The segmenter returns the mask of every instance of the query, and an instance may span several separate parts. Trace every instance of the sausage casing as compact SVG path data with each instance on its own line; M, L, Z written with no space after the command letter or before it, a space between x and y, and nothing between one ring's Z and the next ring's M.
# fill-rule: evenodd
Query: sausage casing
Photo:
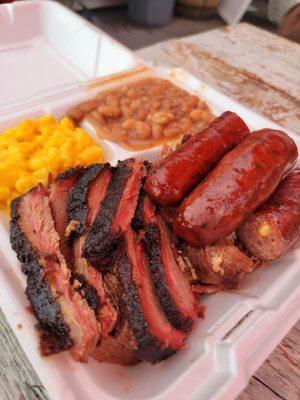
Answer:
M191 137L174 151L159 161L148 174L145 184L145 189L148 194L155 202L165 206L177 205L191 189L215 166L224 155L239 143L249 134L249 130L243 120L234 113L230 112L226 112L214 120L207 128Z
M252 133L242 142L230 152L224 156L220 162L180 205L173 225L175 233L189 244L196 246L203 246L208 245L226 236L239 227L244 220L273 193L281 179L293 166L297 158L297 148L294 142L288 135L281 131L268 129L263 129Z
M246 248L257 257L263 260L273 260L278 258L284 254L300 240L300 169L291 172L284 178L271 198L246 219L244 224L239 228L238 233L240 239Z

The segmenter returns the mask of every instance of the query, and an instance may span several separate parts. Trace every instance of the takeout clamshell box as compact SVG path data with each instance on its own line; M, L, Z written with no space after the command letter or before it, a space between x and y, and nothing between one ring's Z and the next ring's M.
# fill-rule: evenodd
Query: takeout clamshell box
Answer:
M21 272L16 256L9 246L8 216L2 213L0 224L0 306L27 356L48 392L51 399L78 400L100 399L105 400L123 399L138 400L186 400L233 399L245 386L249 378L298 319L300 315L300 249L294 249L279 260L246 276L240 290L201 297L201 302L206 308L206 319L197 321L184 349L167 360L155 365L143 363L134 367L124 367L98 363L91 359L87 364L75 363L67 353L41 358L38 348L38 336L34 327L36 320L28 310L28 302L25 295L25 277ZM148 75L160 75L205 100L216 115L226 110L234 111L244 119L251 129L259 129L264 127L279 128L277 125L235 102L181 70L152 69L144 64L127 49L88 22L57 3L49 1L25 1L0 6L0 132L26 118L35 118L49 113L58 118L62 117L71 106L91 97L106 85L112 86ZM106 160L113 163L131 156L148 159L158 158L160 152L159 148L137 152L127 151L105 140L102 144ZM87 123L83 127L98 141L96 134ZM288 131L293 138L300 148L299 136Z

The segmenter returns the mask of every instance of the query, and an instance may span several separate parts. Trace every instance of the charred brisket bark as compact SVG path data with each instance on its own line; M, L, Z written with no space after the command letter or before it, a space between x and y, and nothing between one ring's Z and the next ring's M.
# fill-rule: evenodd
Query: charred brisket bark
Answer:
M146 195L146 193L143 188L140 191L138 199L138 201L136 209L134 216L132 220L131 227L137 232L144 228L145 224L144 213L143 206L144 208L144 202Z
M68 199L67 210L69 222L71 221L75 221L76 225L75 229L71 232L71 239L81 236L84 232L86 228L89 208L87 200L88 192L90 183L96 179L102 171L106 168L110 168L108 164L95 164L87 167L84 174L78 181L76 185L70 190Z
M147 255L147 259L152 276L157 296L166 315L173 326L184 331L188 331L191 327L193 322L191 318L183 316L179 309L177 307L169 289L165 272L165 269L162 258L162 252L160 232L158 227L155 223L151 223L145 227L143 242L143 246Z
M72 284L76 291L78 291L87 302L91 309L92 308L97 316L100 309L101 303L100 305L100 300L96 290L92 285L88 283L83 275L77 274L71 274L70 282Z
M100 270L105 271L111 263L113 254L117 247L119 238L129 225L134 215L139 193L142 176L142 163L133 159L123 161L119 161L107 188L106 195L102 203L98 214L93 224L89 230L84 244L83 255L92 265L97 266ZM118 214L120 210L126 213L122 215L122 221ZM127 204L130 200L130 208ZM125 208L123 203L126 202ZM131 185L128 189L127 185Z
M65 322L59 305L56 301L53 296L46 276L42 274L39 262L38 257L21 231L18 225L19 214L18 211L18 206L21 198L20 197L11 202L10 238L11 244L13 249L16 253L22 267L22 271L27 275L27 283L26 294L36 317L38 321L41 337L41 351L43 355L47 355L71 348L73 344L69 334L69 329Z
M99 328L93 312L80 294L75 291L70 282L70 271L67 267L64 257L60 251L59 236L54 226L54 221L52 217L49 200L46 189L40 185L13 202L11 220L11 239L12 245L23 265L23 270L28 276L28 287L26 292L42 328L41 342L42 352L47 353L60 350L62 346L57 343L52 332L46 331L46 327L55 330L57 325L57 332L61 332L63 326L63 335L67 330L73 343L70 351L75 360L86 361L89 355L94 349L97 343L99 335ZM71 346L68 340L66 347Z
M146 193L142 190L139 197L138 206L133 221L133 227L137 230L141 230L142 242L152 276L156 293L162 308L173 326L186 332L190 329L196 317L196 299L192 292L192 288L188 281L181 272L174 254L175 248L170 236L167 226L160 216L156 214L155 206ZM173 281L180 279L182 282L182 294L180 288L176 285L172 284L172 279L168 278L168 272L170 277L170 270L178 276L173 277ZM190 298L188 305L185 298Z
M137 289L132 279L131 270L131 264L129 259L125 252L122 250L117 262L117 268L120 280L123 287L123 300L129 325L132 330L137 343L136 355L141 360L149 361L155 363L168 357L176 352L176 350L169 348L163 349L161 344L149 331L147 322L144 318Z
M68 223L68 216L66 212L66 208L69 194L69 192L76 184L76 183L85 170L84 168L79 167L77 168L69 168L66 172L59 174L49 189L49 200L51 208L52 214L55 224L55 228L58 233L60 237L60 249L66 260L69 266L71 266L72 260L72 250L68 239L65 233L65 230Z

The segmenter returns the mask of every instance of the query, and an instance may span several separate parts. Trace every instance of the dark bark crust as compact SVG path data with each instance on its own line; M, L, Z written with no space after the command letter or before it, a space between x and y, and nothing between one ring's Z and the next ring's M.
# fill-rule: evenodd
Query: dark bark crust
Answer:
M65 171L57 175L56 179L54 180L57 182L67 179L71 178L75 175L77 175L79 176L84 173L85 168L81 167L77 167L75 168L69 168Z
M143 205L146 194L143 188L140 191L137 204L136 210L134 216L132 220L131 226L136 232L142 229L143 229L145 223L144 222Z
M133 281L131 271L131 264L129 259L124 250L122 249L117 260L116 269L118 271L118 275L123 288L123 295L122 295L124 311L126 311L129 326L132 330L137 344L136 354L139 359L149 361L154 363L167 358L176 352L176 350L169 348L163 348L160 342L149 332L148 327L143 315L142 308L139 298L138 291Z
M108 185L105 197L93 224L89 230L83 248L83 255L91 264L96 266L101 270L105 270L107 265L111 260L112 255L117 246L119 237L120 236L118 232L110 232L110 227L117 212L126 182L134 170L127 164L133 160L127 160L125 161L119 161L119 162Z
M21 263L23 273L27 275L27 283L26 294L36 317L38 321L38 325L41 333L41 350L44 355L50 354L69 349L73 344L69 334L69 329L64 320L59 306L52 294L49 283L45 275L43 275L37 256L31 247L26 238L21 231L18 224L19 215L18 211L18 207L21 197L20 197L11 202L10 238L11 245Z
M72 232L72 238L81 236L84 232L86 225L88 210L87 198L89 187L90 182L97 178L102 171L106 168L110 168L108 164L95 164L88 166L85 170L85 172L77 182L75 186L70 190L68 198L67 210L68 216L69 221L76 221L78 224L76 230Z
M193 322L191 318L183 316L177 307L169 290L162 258L162 252L160 232L159 229L155 223L151 223L145 227L142 243L148 262L157 296L160 302L161 306L170 322L175 328L180 329L186 332L191 328Z
M84 276L80 274L76 274L72 273L71 276L70 281L72 286L76 280L79 284L78 288L74 288L74 286L73 286L74 290L78 291L81 295L87 302L90 308L95 312L95 313L97 317L100 307L100 301L99 297L95 288L87 282Z

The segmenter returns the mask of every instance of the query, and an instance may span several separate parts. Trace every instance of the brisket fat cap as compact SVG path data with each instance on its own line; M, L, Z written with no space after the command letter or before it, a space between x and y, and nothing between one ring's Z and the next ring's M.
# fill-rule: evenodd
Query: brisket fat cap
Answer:
M104 271L110 268L113 253L117 246L119 238L128 228L134 215L138 199L139 192L144 174L144 166L141 161L133 159L129 159L124 161L119 161L114 171L107 188L106 193L94 222L88 231L83 250L83 255L91 264Z
M171 325L160 306L156 295L148 266L142 250L142 247L133 231L129 228L124 235L124 238L119 250L119 254L116 263L116 270L123 289L122 301L123 309L131 329L136 340L136 355L141 360L146 360L154 363L168 357L181 348L184 344L185 334L181 331L176 329Z
M69 334L73 344L71 351L72 356L77 360L82 361L86 361L90 353L94 350L99 338L99 326L95 318L94 313L79 293L74 290L69 281L70 277L70 271L67 267L65 260L60 251L59 242L59 237L55 229L48 198L45 188L41 184L17 200L13 208L15 214L15 207L17 207L18 219L12 218L12 230L16 223L24 238L32 250L36 264L35 266L38 273L47 280L52 295L60 309L61 314L69 330ZM32 272L30 269L30 259L27 259L21 251L19 258L25 266L23 268L29 276L29 283L32 283ZM12 236L12 243L17 252L19 251L18 246L14 246ZM44 282L40 279L35 279L35 283ZM36 305L32 304L35 311ZM30 299L34 303L35 300Z

